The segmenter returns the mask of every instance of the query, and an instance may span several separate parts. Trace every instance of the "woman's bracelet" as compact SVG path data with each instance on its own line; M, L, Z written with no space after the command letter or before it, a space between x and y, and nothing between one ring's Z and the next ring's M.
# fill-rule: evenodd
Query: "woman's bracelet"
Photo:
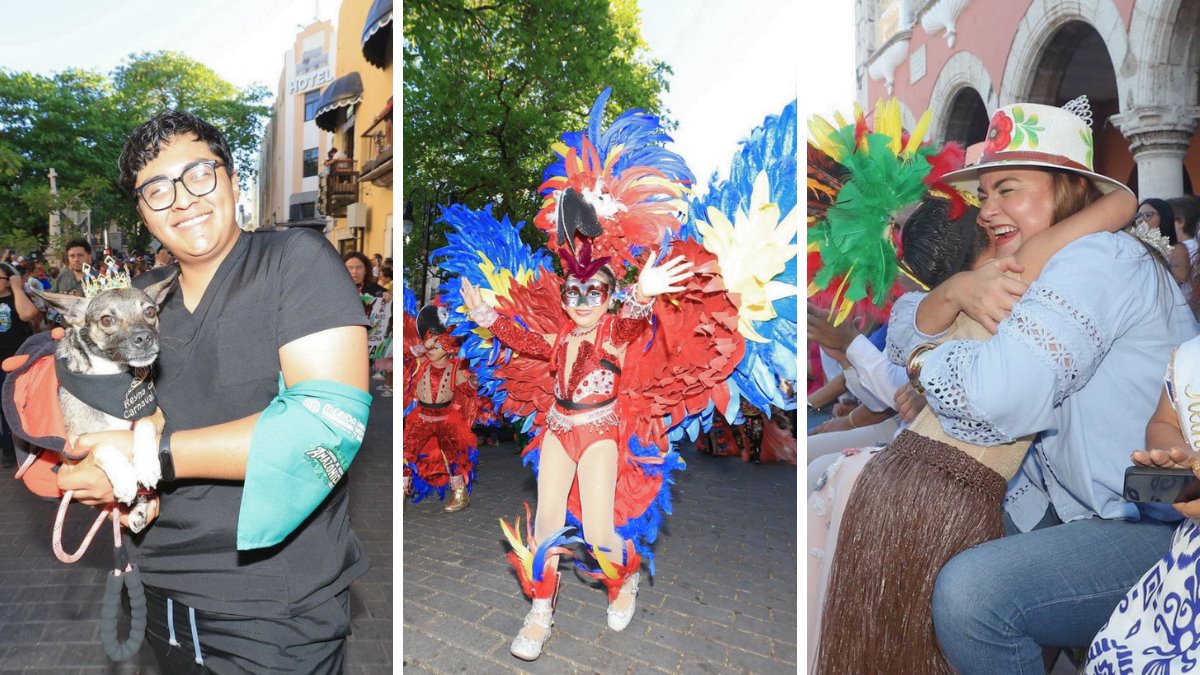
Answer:
M910 354L906 362L906 373L909 379L910 384L917 393L924 395L925 391L920 381L920 377L926 355L930 351L938 346L936 343L922 343L915 348Z
M488 328L499 318L499 315L493 307L485 303L469 311L468 315L471 320L481 327Z
M847 416L847 420L849 424L851 429L855 429L858 428L853 419L853 415L857 408L853 408Z

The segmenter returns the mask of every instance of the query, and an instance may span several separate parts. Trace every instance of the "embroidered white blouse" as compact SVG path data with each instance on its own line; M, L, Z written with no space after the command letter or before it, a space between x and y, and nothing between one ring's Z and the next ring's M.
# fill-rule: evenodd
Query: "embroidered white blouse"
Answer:
M950 435L976 445L997 445L1034 432L1041 435L1011 486L1004 506L1022 531L1036 524L1050 501L1063 522L1092 517L1138 519L1138 507L1121 499L1123 476L1131 452L1144 446L1144 428L1155 407L1161 390L1161 375L1174 347L1197 334L1197 325L1178 288L1141 244L1128 234L1093 234L1070 244L1053 257L992 338L986 341L949 341L928 353L920 376L930 405ZM915 308L920 298L904 298L910 322L894 313L889 332L888 356L895 358L928 337L915 329ZM1158 515L1172 520L1170 511Z

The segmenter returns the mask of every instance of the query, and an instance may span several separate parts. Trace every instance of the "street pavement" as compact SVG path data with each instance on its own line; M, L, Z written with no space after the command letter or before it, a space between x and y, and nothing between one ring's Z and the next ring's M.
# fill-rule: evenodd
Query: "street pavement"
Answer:
M101 529L86 555L72 566L58 562L51 549L51 530L56 506L30 493L21 482L11 479L12 469L4 468L0 478L0 673L52 673L59 675L81 673L160 674L148 644L129 662L112 664L105 655L99 639L101 605L105 579L112 566L111 529ZM393 399L374 397L364 442L348 475L351 482L350 512L353 526L372 560L372 568L351 586L352 631L347 650L347 673L358 675L394 672L392 649L392 580L393 562L392 469ZM94 512L78 504L71 509L63 536L68 549L81 540ZM382 383L372 380L373 392Z
M477 482L469 509L445 514L436 498L403 507L403 664L405 673L727 673L797 673L797 467L785 464L749 464L732 457L714 458L684 449L688 470L677 473L672 500L674 514L667 517L655 547L657 576L648 584L645 567L634 620L623 633L612 633L605 624L606 597L600 585L565 563L553 634L539 660L528 664L509 655L509 645L530 605L505 557L507 547L497 519L524 518L523 500L535 505L533 473L521 465L516 444L481 448Z

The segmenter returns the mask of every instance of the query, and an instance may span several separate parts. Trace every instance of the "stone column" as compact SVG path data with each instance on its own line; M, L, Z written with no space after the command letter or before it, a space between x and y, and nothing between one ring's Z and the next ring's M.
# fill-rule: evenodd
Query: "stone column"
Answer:
M1183 184L1183 161L1200 116L1200 107L1190 106L1142 106L1110 118L1130 143L1130 149L1138 168L1138 186L1139 200L1152 197L1164 199L1181 196Z

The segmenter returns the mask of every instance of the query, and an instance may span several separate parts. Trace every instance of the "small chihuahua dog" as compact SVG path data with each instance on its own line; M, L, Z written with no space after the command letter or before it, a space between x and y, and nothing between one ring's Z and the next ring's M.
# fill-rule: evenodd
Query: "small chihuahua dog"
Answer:
M132 507L129 516L130 529L136 533L146 526L146 502L138 494L139 484L149 489L155 488L161 475L152 420L157 416L157 426L161 428L162 418L155 404L151 367L159 352L158 311L176 276L172 275L142 290L134 288L111 288L100 291L92 298L34 290L47 304L60 312L67 327L55 350L56 367L59 377L59 400L68 441L72 446L80 435L101 431L134 428L134 441L132 462L116 448L101 446L95 450L95 460L111 481L115 499Z

